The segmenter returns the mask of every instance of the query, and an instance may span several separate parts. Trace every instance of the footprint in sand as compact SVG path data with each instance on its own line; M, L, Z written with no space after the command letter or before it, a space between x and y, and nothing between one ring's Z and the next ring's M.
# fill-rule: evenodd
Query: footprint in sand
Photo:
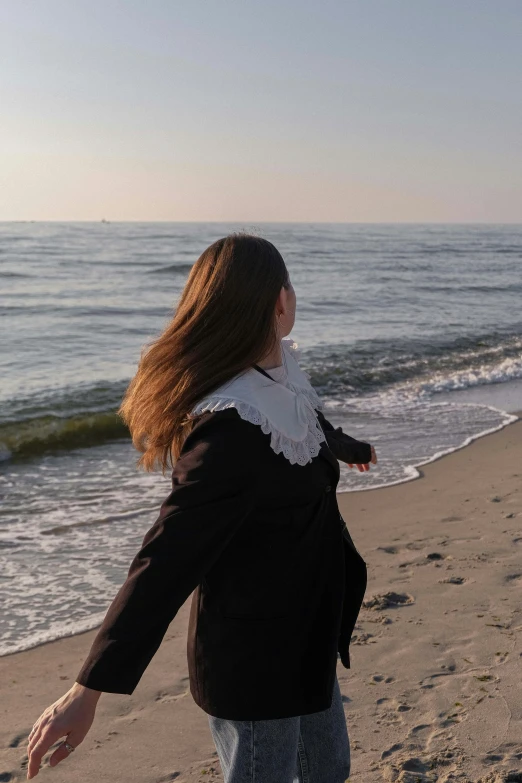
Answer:
M13 748L17 748L23 741L27 739L30 733L30 729L17 733L9 743L8 747Z
M455 725L456 724L461 723L468 719L468 714L466 710L461 706L454 711L450 710L448 713L439 713L440 722L439 726L444 729Z
M415 755L399 760L386 770L386 776L389 780L396 781L396 783L437 783L440 779L435 769L435 762L432 760L425 761Z
M485 776L480 778L476 783L522 783L522 772L514 770L506 770L502 771L492 771Z
M383 760L389 757L390 756L403 748L403 744L399 742L394 744L389 748L381 753L381 759Z
M433 727L429 724L419 724L413 727L412 727L409 733L409 734L414 735L419 733L427 729L431 729Z
M421 772L426 772L433 766L432 763L422 761L419 757L415 757L404 760L401 764L401 769L406 771Z
M420 542L411 542L405 545L405 549L417 551L424 548L424 544Z
M186 696L189 692L189 677L182 677L170 687L166 689L157 692L154 699L163 703L168 702L175 701Z
M378 615L374 617L369 617L367 620L368 622L384 624L390 624L393 622L392 619L384 615Z
M507 780L507 775L511 775L509 781L519 781L522 783L522 772L516 773L510 769L512 763L519 767L518 763L522 758L522 752L518 752L521 744L512 742L506 742L499 746L493 751L485 754L480 761L486 766L502 764L503 770L497 766L489 773L493 776L492 780L496 782L497 780L502 781ZM519 777L512 777L518 773ZM500 777L494 777L494 775L500 775Z
M384 594L379 594L375 595L363 602L363 607L369 609L382 610L395 607L413 604L415 600L413 596L407 593L398 593L390 591Z
M365 632L361 632L363 633L353 634L351 638L351 644L358 645L374 643L377 641L372 637L375 635Z
M440 683L440 678L447 677L453 674L456 668L454 664L450 664L447 666L444 665L440 667L445 669L443 671L434 673L422 678L419 682L419 687L423 689L430 689L434 687Z
M375 674L371 676L371 683L374 684L381 683L388 684L394 682L395 678L392 676L385 676L381 674ZM387 698L382 700L388 700ZM380 703L379 701L376 703Z
M187 696L190 690L188 689L178 693L172 693L168 690L158 692L155 697L155 701L162 703L167 703L171 702L176 701Z
M493 754L488 754L481 759L482 763L489 765L500 761L503 761L503 756L498 754L495 754L491 753Z
M470 580L460 576L453 576L447 578L438 580L439 583L445 583L456 584L460 585L465 583Z

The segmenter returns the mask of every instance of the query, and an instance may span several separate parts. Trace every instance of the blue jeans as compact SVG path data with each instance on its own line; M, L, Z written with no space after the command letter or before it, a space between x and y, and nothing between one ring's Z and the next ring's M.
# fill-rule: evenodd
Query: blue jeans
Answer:
M246 721L229 720L208 716L210 728L220 761L225 783L346 783L350 773L350 747L342 700L338 682L336 677L331 708L324 711L307 715L281 719Z

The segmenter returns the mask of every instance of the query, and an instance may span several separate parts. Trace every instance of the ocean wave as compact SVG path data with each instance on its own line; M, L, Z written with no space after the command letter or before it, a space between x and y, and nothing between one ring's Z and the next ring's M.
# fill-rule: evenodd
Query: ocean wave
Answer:
M444 391L450 391L483 384L500 383L522 378L522 334L501 335L497 334L487 334L476 337L457 338L446 342L431 340L392 341L378 340L362 342L351 346L339 346L334 351L330 348L320 351L303 351L303 364L310 374L312 382L320 392L329 396L357 396L390 389L407 390L412 394L426 395Z
M113 412L77 415L67 418L49 415L32 418L22 422L0 425L0 460L20 459L36 457L52 451L96 446L107 442L130 437L128 429L122 420Z
M180 274L187 275L191 270L194 264L188 263L179 263L177 264L173 264L166 266L156 267L147 271L147 274Z

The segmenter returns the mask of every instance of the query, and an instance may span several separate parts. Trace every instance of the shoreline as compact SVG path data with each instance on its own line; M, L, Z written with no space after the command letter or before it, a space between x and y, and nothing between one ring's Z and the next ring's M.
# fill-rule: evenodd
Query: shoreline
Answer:
M522 758L522 716L520 712L520 639L522 616L519 597L522 578L522 424L520 419L424 466L420 478L372 491L339 493L339 507L353 539L369 568L365 600L350 644L352 668L337 667L352 751L352 781L374 782L408 780L407 770L418 772L423 783L454 781L461 783L502 783L506 771L519 770ZM186 657L186 630L190 605L189 598L170 626L159 650L132 695L102 694L94 725L79 751L51 772L42 768L42 781L77 783L87 777L98 781L156 783L175 779L179 783L222 780L205 714L195 705L189 693ZM27 735L38 716L72 685L97 630L93 628L0 657L2 709L0 758L6 781L25 780L24 761Z
M468 437L462 445L435 455L427 460L412 466L415 471L416 475L392 482L370 487L361 487L351 490L341 490L336 493L340 497L347 495L355 495L360 493L375 492L393 487L405 485L423 478L424 472L419 469L432 464L461 451L477 441L503 430L518 421L522 420L522 410L511 413L503 411L511 420L481 433ZM58 641L91 632L99 627L105 615L105 611L86 621L86 627L71 631L55 637L35 642L21 648L4 653L0 653L0 660L20 653L39 648Z
M359 487L356 489L348 489L337 491L339 495L378 490L401 485L422 478L423 472L418 469L431 464L460 451L478 440L500 431L516 422L522 418L522 411L512 412L507 412L490 405L486 405L491 409L501 412L510 417L508 420L497 426L467 437L463 443L459 446L437 453L428 459L410 466L415 471L416 475L380 485L367 487Z

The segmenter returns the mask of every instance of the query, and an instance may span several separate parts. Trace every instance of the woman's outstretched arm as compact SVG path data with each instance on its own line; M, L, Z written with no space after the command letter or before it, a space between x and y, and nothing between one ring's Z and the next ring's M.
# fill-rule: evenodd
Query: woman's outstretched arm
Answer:
M199 424L187 438L172 473L172 491L161 506L159 517L144 537L141 549L131 563L127 578L111 604L89 653L76 679L78 683L97 690L131 694L161 642L168 626L182 605L216 561L255 504L257 477L245 432L249 426L233 411L218 413Z
M256 427L241 420L235 411L223 411L209 416L197 424L186 440L172 473L172 490L161 506L159 516L144 538L140 549L131 563L127 577L111 604L72 688L45 711L35 723L29 737L28 754L28 779L38 774L42 758L52 745L63 737L74 748L83 741L91 726L100 692L132 693L160 644L170 623L180 608L218 558L247 517L255 502L258 482L255 461L255 440L248 439L248 429ZM53 753L50 762L52 767L68 756L67 745L61 744Z

